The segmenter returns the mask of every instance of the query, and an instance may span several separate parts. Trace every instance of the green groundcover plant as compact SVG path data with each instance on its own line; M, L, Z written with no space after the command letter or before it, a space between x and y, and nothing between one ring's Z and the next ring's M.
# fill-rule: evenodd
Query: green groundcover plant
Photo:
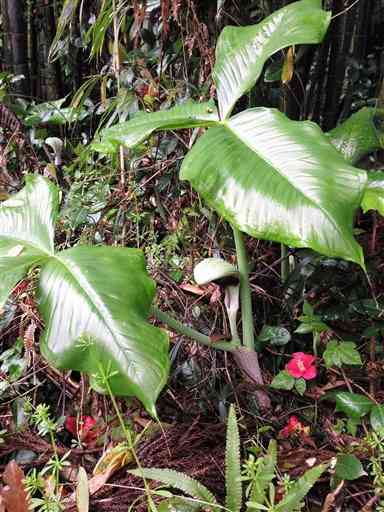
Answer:
M280 501L276 499L276 487L274 482L277 477L277 450L276 441L270 441L266 455L258 457L255 461L253 456L249 458L242 472L240 454L240 436L235 412L233 406L229 410L226 439L225 466L226 493L225 506L221 505L209 489L196 480L183 473L167 469L153 468L142 468L129 471L133 475L155 480L165 486L177 489L191 498L172 497L163 501L158 508L159 512L195 512L202 511L211 512L221 510L231 512L261 510L267 512L295 512L301 509L302 501L316 482L327 468L328 464L321 464L308 470L295 482L290 482L289 488ZM242 481L247 482L247 488L243 494Z
M40 343L43 355L56 366L82 371L90 375L92 387L105 392L102 382L107 374L113 394L133 395L140 399L150 413L155 416L155 402L169 375L168 335L148 322L150 311L175 330L215 348L233 351L243 368L260 384L261 379L256 355L247 257L241 231L261 239L275 241L294 247L308 247L326 256L344 258L365 268L362 250L353 235L353 220L357 208L384 210L384 180L382 172L369 173L354 166L361 156L381 146L382 134L377 132L375 118L383 114L372 109L364 109L326 135L312 122L291 120L276 109L252 108L231 116L238 99L254 86L268 58L276 52L293 45L318 43L324 38L332 14L322 9L320 0L299 0L277 11L257 25L244 27L225 27L218 40L213 78L216 86L218 109L214 101L203 103L188 102L163 111L138 114L128 121L104 130L91 147L102 153L113 154L122 146L129 149L151 137L156 131L201 127L206 129L184 159L180 173L213 209L232 225L236 244L242 320L242 337L236 334L236 297L229 300L228 313L232 315L232 341L212 344L210 339L151 307L155 292L154 283L147 274L142 252L136 249L80 246L59 252L54 250L54 231L59 204L59 191L45 177L27 176L25 188L0 206L0 308L4 304L15 285L31 270L39 268L37 296L46 327ZM245 350L246 358L240 356Z

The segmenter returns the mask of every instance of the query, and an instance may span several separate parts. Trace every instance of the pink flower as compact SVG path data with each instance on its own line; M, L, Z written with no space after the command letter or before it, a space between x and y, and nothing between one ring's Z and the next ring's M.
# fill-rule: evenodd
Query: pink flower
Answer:
M304 427L304 425L300 422L296 416L291 416L288 421L287 425L282 429L280 433L281 437L285 437L286 438L293 434L301 434L305 436L308 435L309 429L309 427Z
M306 380L310 380L315 378L317 374L317 370L313 363L316 359L316 357L312 355L301 352L297 352L292 354L292 358L288 364L286 365L286 369L289 374L295 378L303 378Z

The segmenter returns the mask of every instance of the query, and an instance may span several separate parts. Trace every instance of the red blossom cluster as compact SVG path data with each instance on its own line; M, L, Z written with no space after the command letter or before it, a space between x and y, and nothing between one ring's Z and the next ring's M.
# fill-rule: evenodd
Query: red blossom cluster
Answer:
M305 427L299 420L296 416L291 416L288 421L287 425L280 431L280 436L285 438L289 437L294 434L302 435L307 436L309 432L309 427Z
M74 416L68 416L65 421L65 427L73 436L77 437L86 444L88 444L96 440L97 436L97 432L93 429L96 424L96 420L90 416L82 416L78 418Z
M286 369L289 374L295 378L303 378L306 380L310 380L315 378L317 374L317 370L314 364L316 357L312 355L301 352L297 352L292 354L292 358L286 366Z

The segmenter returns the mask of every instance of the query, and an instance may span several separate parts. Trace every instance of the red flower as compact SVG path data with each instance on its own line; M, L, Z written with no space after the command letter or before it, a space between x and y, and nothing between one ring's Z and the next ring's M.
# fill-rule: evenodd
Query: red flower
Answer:
M300 422L296 416L291 416L288 421L287 425L281 430L280 435L283 437L288 437L293 434L302 434L307 437L309 431L309 427L304 427L304 425Z
M73 436L78 437L85 443L89 443L95 440L97 436L97 434L93 429L96 423L96 420L90 416L83 416L79 418L72 416L67 416L65 423L65 427Z
M286 369L290 375L296 378L303 378L306 380L310 380L315 378L317 374L316 368L313 364L316 359L316 357L312 355L301 352L297 352L292 354L292 358L290 362L286 365Z

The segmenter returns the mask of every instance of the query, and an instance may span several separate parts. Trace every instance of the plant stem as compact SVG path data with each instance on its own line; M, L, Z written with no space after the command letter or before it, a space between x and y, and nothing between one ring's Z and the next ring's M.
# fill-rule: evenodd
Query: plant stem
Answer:
M160 321L168 326L177 333L186 336L203 345L216 349L226 351L232 351L240 346L239 340L234 340L226 342L213 342L210 337L205 335L186 325L167 313L163 312L156 306L152 306L151 311L152 315Z
M112 392L109 382L109 378L105 373L104 369L101 364L99 368L103 378L103 382L107 390L111 400L117 416L121 427L125 435L130 453L131 453L139 470L142 472L142 467L139 459L137 454L135 450L135 444L133 440L132 433L127 427L122 416L115 397ZM151 491L148 484L146 479L142 473L142 477L150 511L158 511L154 503L151 495Z
M237 260L240 277L240 296L242 320L243 345L250 350L254 350L255 346L254 339L254 331L252 307L251 290L249 280L249 267L247 254L242 233L237 228L232 226L236 246Z
M112 0L113 16L113 31L114 35L113 48L113 64L118 94L119 94L120 90L120 71L121 67L119 49L119 24L118 15L116 7L116 0ZM119 146L119 162L121 174L120 179L123 188L125 184L125 172L124 151L123 146Z
M283 244L281 244L281 279L282 283L285 283L288 277L289 273L289 259L287 246Z

